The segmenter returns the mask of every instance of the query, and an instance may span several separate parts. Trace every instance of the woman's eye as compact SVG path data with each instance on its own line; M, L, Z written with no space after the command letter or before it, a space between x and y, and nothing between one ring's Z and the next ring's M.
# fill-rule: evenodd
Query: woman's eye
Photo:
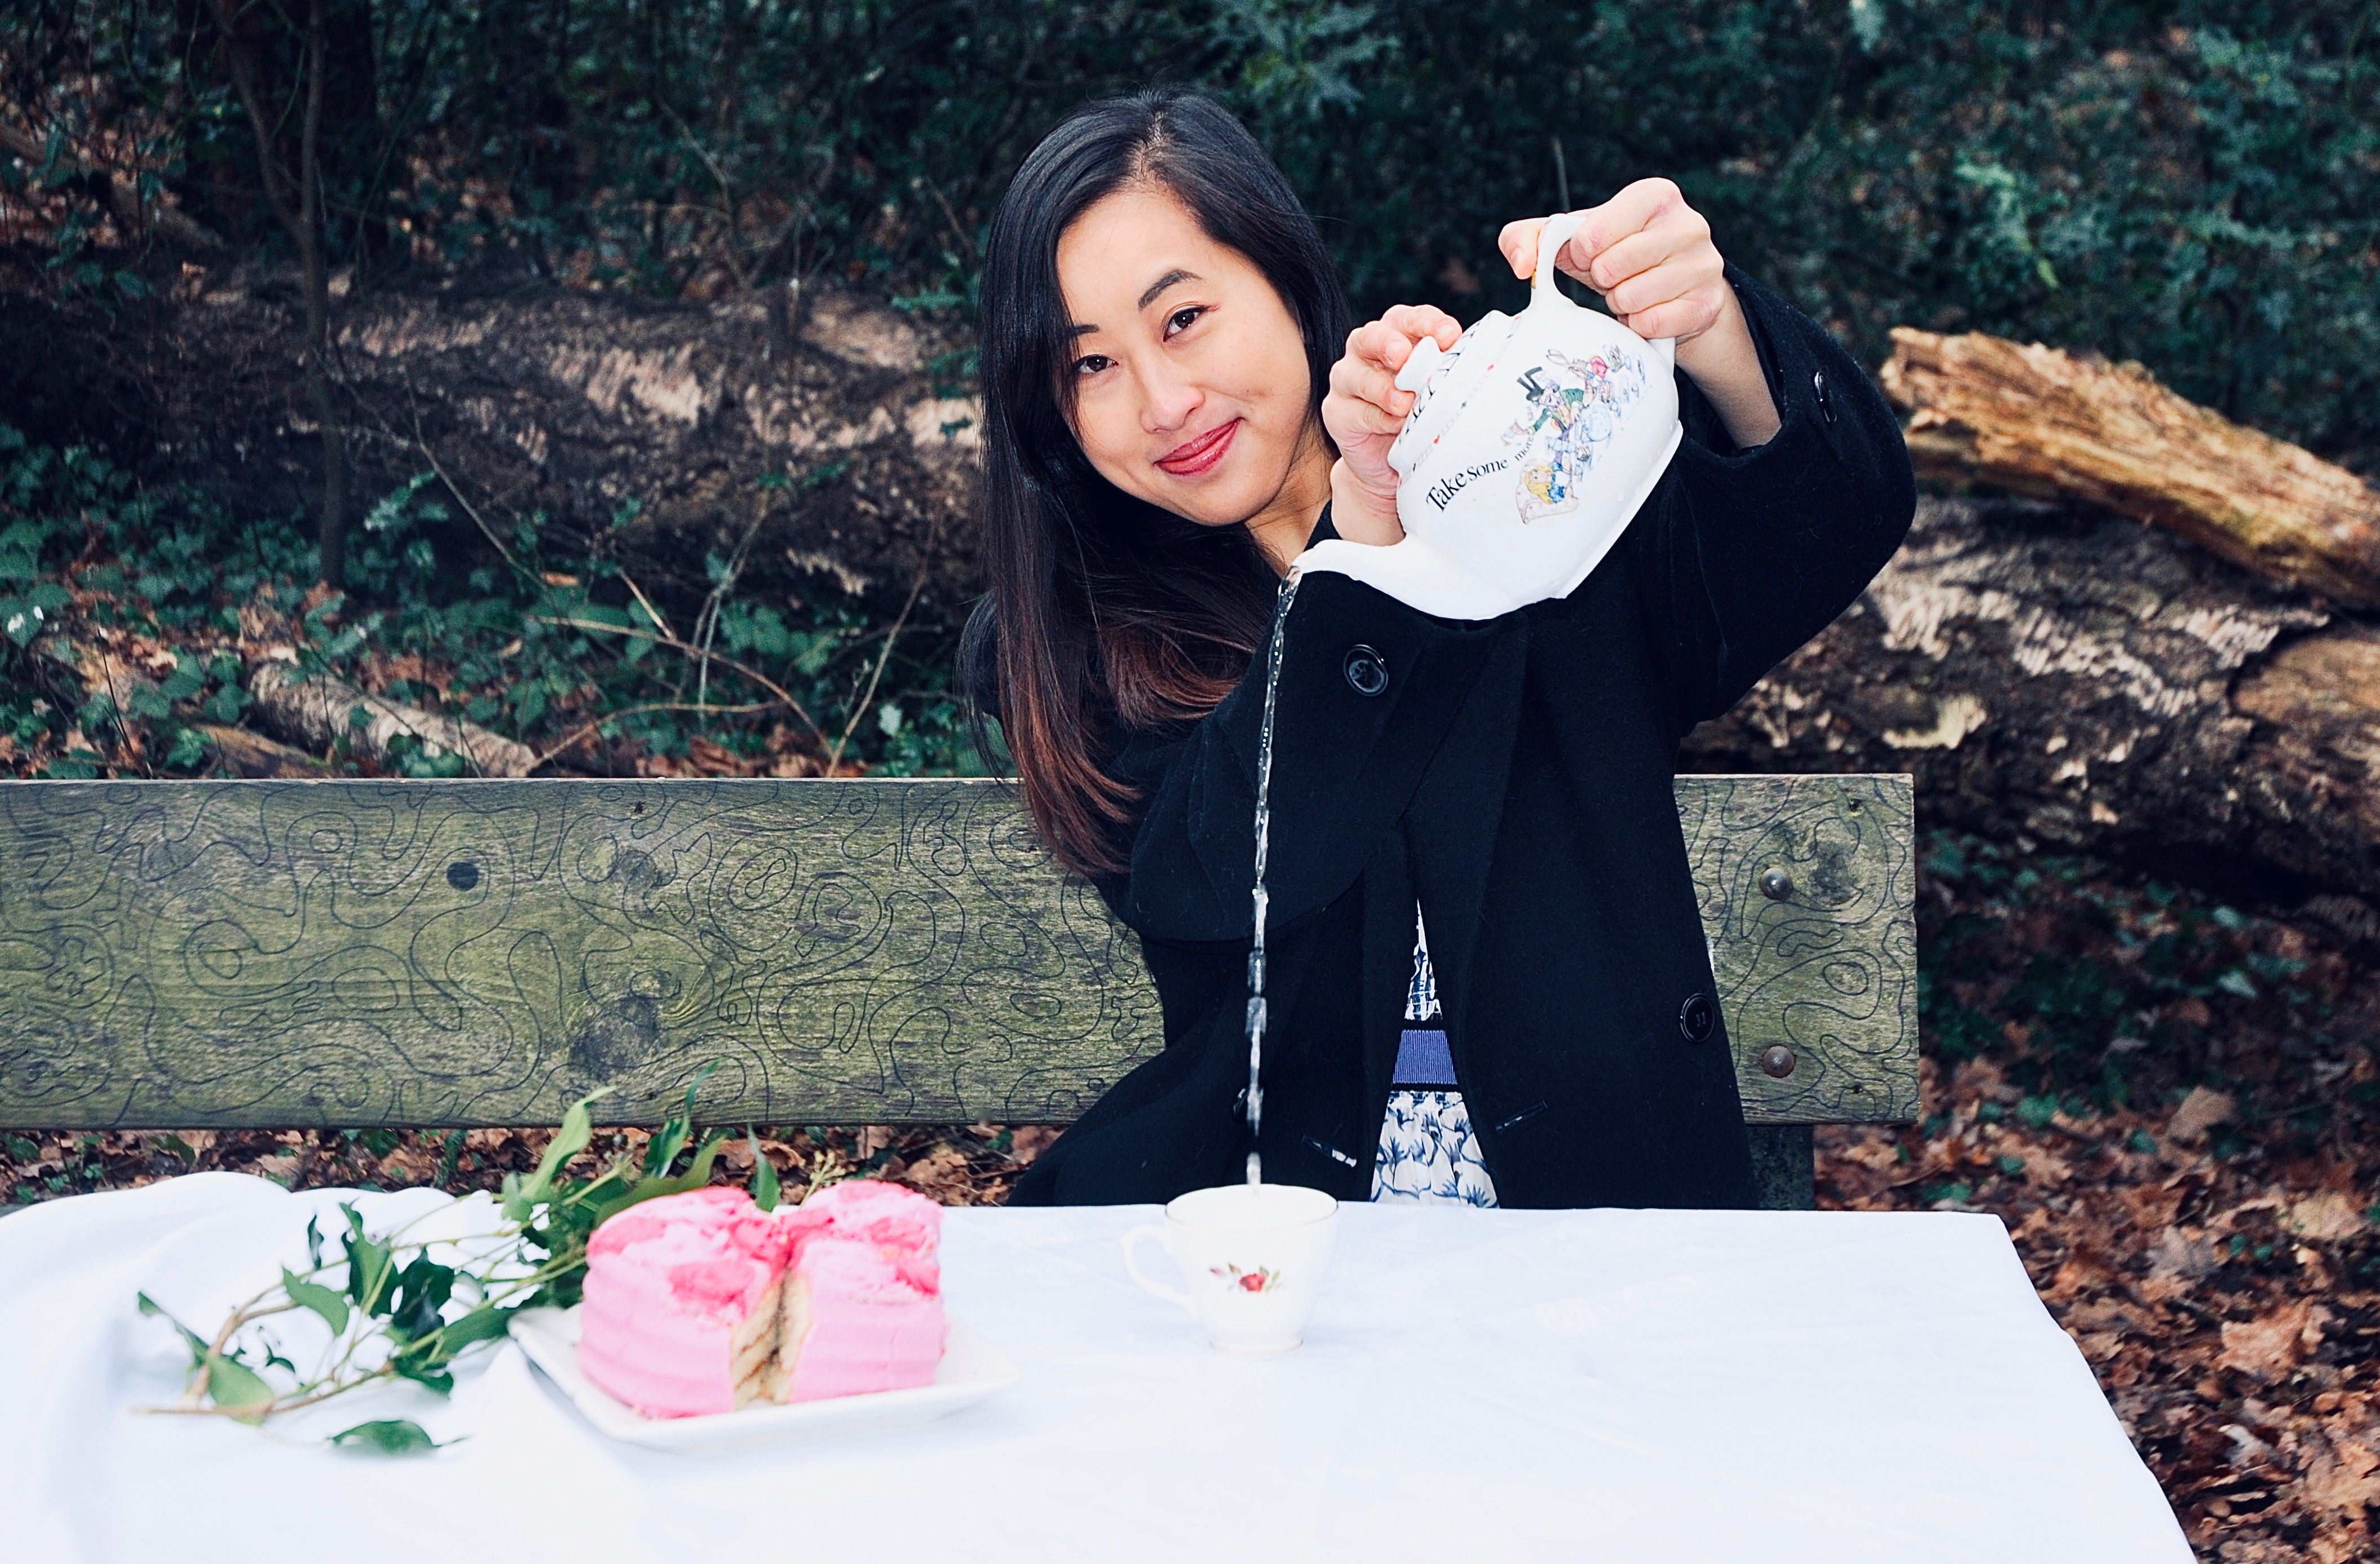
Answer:
M1086 378L1096 375L1110 366L1112 361L1104 356L1091 355L1078 360L1075 366L1076 374Z
M1174 312L1168 318L1167 332L1169 336L1186 329L1205 312L1205 307L1186 307Z

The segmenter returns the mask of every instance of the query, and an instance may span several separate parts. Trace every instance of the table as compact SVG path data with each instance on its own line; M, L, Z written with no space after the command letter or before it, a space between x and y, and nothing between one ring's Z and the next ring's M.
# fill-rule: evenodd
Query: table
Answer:
M1974 1215L1343 1208L1339 1256L1304 1350L1276 1360L1237 1360L1209 1351L1184 1315L1129 1283L1118 1241L1151 1207L950 1211L943 1247L949 1307L1019 1361L1026 1382L942 1423L690 1456L618 1447L592 1432L508 1343L470 1361L450 1403L401 1386L349 1406L335 1423L410 1415L455 1447L410 1461L294 1447L216 1420L138 1415L177 1393L181 1357L166 1328L132 1308L143 1287L211 1328L224 1301L261 1284L310 1215L358 1199L373 1224L445 1199L433 1193L288 1192L247 1176L199 1173L135 1191L67 1198L0 1219L0 1522L14 1558L42 1560L378 1559L719 1557L999 1560L1476 1558L1637 1560L2187 1561L2192 1551L2074 1346L2046 1314L1998 1219Z

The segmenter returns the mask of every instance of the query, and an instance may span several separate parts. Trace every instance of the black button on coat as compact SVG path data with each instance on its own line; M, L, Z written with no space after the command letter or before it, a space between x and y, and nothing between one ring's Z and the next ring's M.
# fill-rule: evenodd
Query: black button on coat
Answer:
M1272 779L1263 1157L1266 1178L1366 1199L1403 1016L1417 900L1428 927L1453 1060L1500 1201L1513 1206L1749 1206L1756 1201L1748 1143L1671 786L1679 743L1848 607L1903 540L1914 509L1912 475L1897 421L1866 376L1819 326L1731 269L1783 421L1767 445L1739 452L1687 376L1678 376L1687 436L1662 481L1613 550L1574 592L1485 623L1440 621L1335 573L1305 576L1285 630ZM1245 988L1251 930L1254 782L1264 657L1204 721L1123 739L1114 768L1143 791L1127 870L1099 888L1138 935L1163 1004L1164 1049L1102 1097L1018 1181L1016 1204L1154 1202L1244 1177Z

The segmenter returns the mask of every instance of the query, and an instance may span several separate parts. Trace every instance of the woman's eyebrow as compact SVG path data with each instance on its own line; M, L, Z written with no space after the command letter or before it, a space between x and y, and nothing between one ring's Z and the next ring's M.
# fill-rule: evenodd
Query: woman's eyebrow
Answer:
M1184 269L1176 268L1166 273L1151 285L1138 298L1136 309L1145 309L1166 290L1182 282L1202 280L1195 273Z
M1199 275L1185 269L1175 268L1163 274L1142 294L1136 303L1136 309L1144 309L1168 289L1183 282L1203 280ZM1070 334L1077 338L1101 331L1100 327L1094 323L1075 323L1068 328Z

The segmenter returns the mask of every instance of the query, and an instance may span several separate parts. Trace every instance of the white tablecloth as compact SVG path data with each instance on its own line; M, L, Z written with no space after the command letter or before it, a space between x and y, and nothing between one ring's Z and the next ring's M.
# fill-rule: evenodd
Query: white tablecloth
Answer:
M142 1287L210 1331L225 1302L267 1281L310 1214L359 1197L375 1226L440 1195L285 1193L261 1180L212 1173L54 1203L0 1219L0 1526L9 1558L30 1560L601 1558L1337 1559L1861 1560L2188 1561L2191 1549L2075 1349L2043 1310L1999 1222L1979 1216L1344 1208L1339 1255L1305 1349L1278 1360L1238 1360L1209 1351L1185 1316L1130 1285L1117 1240L1150 1208L950 1211L943 1273L951 1309L1016 1358L1026 1379L992 1400L934 1424L691 1456L621 1447L597 1436L508 1343L477 1360L446 1403L407 1386L343 1408L330 1428L374 1416L412 1416L455 1447L405 1461L292 1446L218 1420L138 1415L177 1393L183 1357L164 1325L134 1313Z

